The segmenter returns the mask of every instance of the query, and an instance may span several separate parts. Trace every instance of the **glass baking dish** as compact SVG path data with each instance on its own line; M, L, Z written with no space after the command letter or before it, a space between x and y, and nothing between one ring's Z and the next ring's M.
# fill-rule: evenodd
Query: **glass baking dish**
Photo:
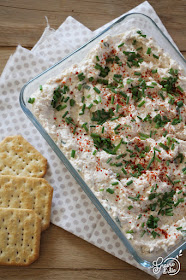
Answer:
M179 63L182 68L186 70L186 64L185 60L181 54L165 36L155 23L148 16L138 13L132 13L122 17L84 45L57 63L25 84L20 93L20 104L24 112L48 143L76 180L87 195L94 204L111 227L139 264L145 267L149 267L152 266L152 262L161 256L162 258L174 257L182 250L186 249L186 242L183 240L168 252L164 252L156 254L154 253L147 255L142 255L142 253L135 250L130 242L122 232L116 223L111 217L84 181L52 139L44 129L31 111L31 106L28 102L29 97L38 89L39 85L45 84L48 79L56 76L65 69L83 60L91 49L103 38L108 35L116 35L124 32L132 28L138 28L143 31L143 33L150 37L153 37L158 45L171 55L171 57Z

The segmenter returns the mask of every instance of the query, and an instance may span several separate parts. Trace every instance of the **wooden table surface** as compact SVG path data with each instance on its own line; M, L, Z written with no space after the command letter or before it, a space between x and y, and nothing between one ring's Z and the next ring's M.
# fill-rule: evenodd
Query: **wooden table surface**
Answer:
M97 28L133 8L142 2L139 0L94 0L82 0L78 1L74 0L34 0L30 1L18 0L0 0L0 74L2 71L8 58L14 51L18 44L31 49L40 37L46 25L45 16L47 16L51 27L56 28L64 21L67 16L71 15L92 30ZM40 259L27 268L5 267L0 267L0 280L23 280L33 279L64 280L89 280L94 279L101 280L105 279L110 280L116 280L125 279L130 280L143 278L147 279L155 279L143 272L88 243L58 227L51 225L49 229L42 233ZM163 23L178 46L185 57L186 55L186 22L185 18L186 4L186 0L153 0L148 2L150 2L160 17ZM181 266L181 271L172 279L177 280L186 279L186 254L180 258ZM161 279L170 279L170 275L163 275Z

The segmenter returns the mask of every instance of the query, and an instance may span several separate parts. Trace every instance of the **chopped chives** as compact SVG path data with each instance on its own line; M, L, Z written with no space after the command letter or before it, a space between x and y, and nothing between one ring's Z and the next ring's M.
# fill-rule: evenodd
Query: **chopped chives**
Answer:
M143 49L144 48L140 47L135 50L139 51Z
M90 105L86 108L91 109L92 108L93 104L91 103L92 104L88 104Z
M116 130L122 125L119 124L113 129Z
M139 72L135 71L134 74L135 75L140 76L141 74L141 72Z
M28 103L33 104L35 102L35 98L29 98L28 101Z
M175 184L180 183L182 181L180 180L176 180L172 183Z
M111 96L111 104L114 104L114 96Z
M115 193L114 192L114 190L110 188L108 188L105 190L111 194Z
M146 102L144 99L139 105L138 103L138 107L142 107Z
M80 91L82 87L82 84L78 84L78 90Z
M85 98L86 97L82 96L81 102L84 103Z
M74 158L75 156L76 151L74 150L72 150L71 153L71 157Z
M159 59L159 56L158 56L154 54L153 53L153 57L157 59Z
M55 110L60 111L66 108L67 106L65 103L64 105L60 105L55 108L57 109Z
M89 80L91 82L95 79L92 77L90 77Z
M178 107L182 107L183 105L183 101L178 101L177 104Z
M79 73L81 74L78 74L78 79L81 81L85 79L85 77L83 73Z
M114 185L118 185L120 183L116 182L114 182L112 183L113 187Z
M93 88L96 93L100 94L101 91L96 87Z
M159 145L160 147L167 151L169 150L169 147L160 142Z
M98 56L96 56L97 61L100 61Z
M83 104L82 108L82 112L79 113L79 115L83 115L86 107L86 104Z
M150 54L151 52L151 48L148 48L146 54Z
M145 140L151 136L148 135L143 133L139 133L140 137L141 140Z
M93 153L93 155L95 155L97 151L98 150L94 150Z
M70 99L70 106L74 106L75 104L75 100L74 99Z
M178 89L183 93L184 92L183 88L180 87L182 86L177 86Z
M131 210L133 207L131 204L128 208L128 210Z
M86 125L87 125L87 122L83 124L82 127L83 128L87 131L85 132L88 132L88 129Z
M109 158L106 162L108 164L112 159L113 158Z
M43 90L42 85L39 86L39 87L41 91Z
M171 150L174 150L175 146L174 142L171 146Z
M127 182L126 185L128 186L133 183L133 180L131 180Z
M148 170L153 162L154 162L155 158L155 150L153 156L154 157L152 157L147 166L147 168Z
M153 149L156 151L161 152L161 150L160 150L155 147Z
M115 166L118 167L124 165L120 162L118 163L116 163Z
M131 68L131 65L127 62L128 67Z
M122 47L124 44L125 43L121 43L119 46L118 44L118 48Z
M65 103L67 103L67 102L70 98L71 97L66 97L64 100Z
M135 232L133 230L129 230L125 232L131 234Z
M116 112L118 113L119 108L121 108L123 106L118 104L116 106Z
M153 69L150 71L154 74L157 73L157 69Z
M127 173L125 169L123 168L121 169L124 174L127 175Z
M66 116L68 113L68 111L67 111L63 114L62 118L66 117Z

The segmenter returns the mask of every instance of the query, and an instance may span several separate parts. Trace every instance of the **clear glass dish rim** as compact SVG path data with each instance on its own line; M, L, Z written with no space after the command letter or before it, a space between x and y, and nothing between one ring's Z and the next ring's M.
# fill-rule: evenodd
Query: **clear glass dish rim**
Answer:
M49 135L44 129L36 118L29 109L28 109L24 100L24 92L26 87L35 80L61 63L85 47L90 43L99 37L103 35L114 26L118 24L125 19L130 16L139 15L148 19L158 30L164 38L174 49L183 61L185 64L186 61L182 55L170 41L152 19L146 15L141 13L130 13L123 16L110 25L82 46L71 53L58 62L35 77L27 82L22 88L20 92L19 100L21 108L47 142L75 179L94 205L95 205L98 210L125 246L133 256L136 261L141 265L148 268L152 267L153 263L142 258L141 258L117 225L96 197L88 186L84 181L79 174L74 168L70 162L64 155ZM180 250L186 250L186 241L179 246L164 258L165 259L172 257L176 257L179 253Z

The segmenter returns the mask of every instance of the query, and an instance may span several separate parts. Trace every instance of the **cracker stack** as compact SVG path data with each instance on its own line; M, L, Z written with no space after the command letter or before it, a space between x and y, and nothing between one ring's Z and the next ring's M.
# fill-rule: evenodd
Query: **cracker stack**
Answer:
M4 139L0 144L0 265L11 265L26 266L32 263L39 257L40 237L41 232L50 226L50 217L53 189L44 178L40 178L45 175L47 168L47 160L32 146L21 136L10 136Z

